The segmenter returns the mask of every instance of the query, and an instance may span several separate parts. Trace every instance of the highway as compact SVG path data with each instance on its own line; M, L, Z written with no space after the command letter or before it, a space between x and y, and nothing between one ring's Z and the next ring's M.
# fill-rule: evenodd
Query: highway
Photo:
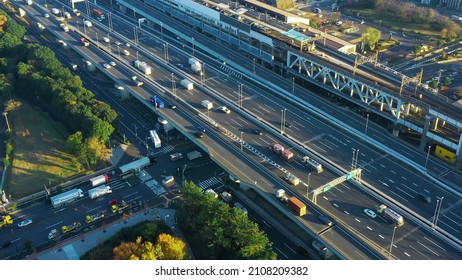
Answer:
M299 115L297 109L289 106L283 106L287 108L286 120L292 123L294 127L290 128L286 128L286 133L288 133L296 135L297 132L301 127L304 131L305 129L304 125L302 121L304 118L304 114L298 116L300 116L302 120L295 120L291 117L292 113ZM232 127L234 122L239 123L239 118L237 121L233 116L232 120L228 120L230 119L222 113L214 111L210 113L213 118L218 120L220 123L224 123L229 122L226 124ZM250 108L255 107L253 108L257 108L257 106L253 106L250 102L251 100L256 102L259 104L265 104L264 102L262 103L261 100L257 100L257 97L252 96L252 98L248 100L246 98L243 103L245 108L249 107ZM246 142L251 142L247 139L250 137L251 139L255 137L265 139L266 137L266 133L262 137L258 137L254 135L251 134L252 128L246 129L244 132L246 132L244 138ZM268 112L268 121L269 123L273 122L273 126L274 126L278 127L276 125L278 121L274 121L276 120L280 120L280 116L271 116ZM266 148L269 141L266 139L265 141L257 140L256 138L256 141L262 141L259 143L257 142L258 145ZM306 175L306 171L305 173L301 170L300 166L295 165L294 172L291 173L297 174L297 172L299 173L303 173ZM169 81L170 72L168 70L163 76L165 80L163 81ZM171 50L170 53L171 64L175 65L174 61L172 60L175 58ZM261 150L269 157L274 157L272 158L276 157L267 151L268 150L265 151ZM318 176L311 176L312 180L312 184L317 185L315 184L320 182L317 182L314 178ZM200 95L199 97L194 100L196 100L196 104L199 104L201 99ZM206 82L206 83L210 87L209 82L212 82L209 76ZM321 127L325 126L325 124L320 124L319 126L318 125L312 126L314 130L314 127ZM185 63L185 59L187 62L187 57L180 59L181 62ZM220 85L224 85L223 81L226 83L227 81L226 81L222 80L216 83L220 83ZM221 91L220 89L220 92L227 92L231 93L232 91L229 87L227 91ZM346 167L348 164L348 160L343 159L343 163L347 163L345 165ZM229 78L225 76L227 75L219 74L222 75L223 79L229 79ZM327 176L327 172L322 174L318 177ZM259 109L263 111L264 106L269 106L267 105L260 105L263 106ZM177 93L181 95L181 90L179 89ZM271 106L266 109L270 112L271 112L270 107L271 109ZM234 124L235 128L239 129L237 124ZM245 86L245 91L243 92L247 93L248 90ZM316 136L314 137L318 136L318 139L320 134L319 133L314 135ZM95 60L102 63L103 62L100 58L100 60ZM111 73L119 70L116 70L112 69ZM322 181L326 182L324 181L329 177L327 177ZM210 76L210 72L206 75ZM230 114L234 115L234 111ZM370 129L371 133L372 133L373 129ZM315 216L313 220L317 220ZM193 95L194 96L196 95L196 91ZM279 162L279 159L275 159L275 161L278 160ZM159 76L163 77L162 76L161 73ZM276 112L280 112L277 109ZM238 135L238 132L234 134ZM329 143L325 141L324 141L324 143ZM364 151L361 149L360 147L360 151ZM192 128L194 131L194 126ZM310 138L305 138L308 139L312 139ZM155 70L159 70L161 69L157 69ZM242 123L241 121L241 125L242 127ZM283 163L281 162L281 164L285 164ZM237 88L237 85L236 87L233 88ZM237 92L236 95L234 96L237 96ZM349 156L348 154L347 159ZM299 123L300 121L301 125ZM389 225L388 228L390 228ZM306 129L309 130L311 129ZM332 143L332 138L331 141ZM301 175L300 178L302 177Z

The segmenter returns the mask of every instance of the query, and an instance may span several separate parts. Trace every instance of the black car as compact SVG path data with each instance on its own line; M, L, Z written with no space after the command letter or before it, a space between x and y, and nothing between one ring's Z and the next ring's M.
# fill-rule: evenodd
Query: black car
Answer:
M333 225L333 223L328 217L321 214L320 216L319 214L319 218L318 216L319 220L320 220L326 224L326 225L331 226Z
M286 122L284 123L285 127L290 128L293 126L288 122Z
M202 132L196 132L194 135L198 138L203 138L204 137L204 133Z
M178 107L174 104L168 104L168 107L172 109L176 109Z
M255 128L254 133L258 135L262 135L262 131L258 129L256 129Z

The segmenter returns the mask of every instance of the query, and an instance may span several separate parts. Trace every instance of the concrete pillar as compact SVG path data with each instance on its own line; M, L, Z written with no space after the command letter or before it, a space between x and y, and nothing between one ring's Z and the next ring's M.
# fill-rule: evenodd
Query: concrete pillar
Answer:
M421 142L419 148L421 151L425 151L424 150L427 145L427 133L429 129L430 123L432 119L432 117L428 115L426 115L425 120L422 136Z
M399 124L397 124L395 123L393 128L392 135L396 137L400 136L399 135L401 125Z

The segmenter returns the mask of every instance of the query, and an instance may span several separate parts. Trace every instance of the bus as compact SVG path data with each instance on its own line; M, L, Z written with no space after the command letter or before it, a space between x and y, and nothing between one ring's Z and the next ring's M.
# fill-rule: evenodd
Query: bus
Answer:
M160 99L157 97L153 97L152 95L151 100L151 102L153 102L155 107L160 108L164 108L165 106L164 102Z
M155 148L160 148L161 146L161 142L156 131L155 130L151 130L150 132L150 136L153 142Z

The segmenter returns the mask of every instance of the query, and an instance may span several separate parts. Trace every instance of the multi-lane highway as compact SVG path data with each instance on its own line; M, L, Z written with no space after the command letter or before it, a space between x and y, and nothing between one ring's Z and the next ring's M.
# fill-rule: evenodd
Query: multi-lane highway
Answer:
M281 101L276 102L279 109L274 110L274 101L260 97L268 94L257 88L253 88L249 85L244 85L244 96L242 104L246 111L253 114L259 114L261 119L265 122L264 129L265 133L261 136L255 135L252 132L256 125L250 123L244 116L234 116L239 109L227 102L232 102L238 96L237 91L237 86L244 83L241 81L233 81L233 78L221 73L214 73L211 68L207 73L206 84L208 88L213 88L219 93L223 94L224 99L213 100L216 105L227 104L233 111L230 115L226 115L218 111L213 111L209 113L210 117L214 119L238 136L242 132L242 138L260 151L264 155L299 177L302 178L307 176L307 172L303 170L299 164L295 161L289 164L282 162L267 150L269 142L276 140L275 135L268 135L268 132L272 132L280 127L281 114L280 109L286 108L286 121L293 123L291 128L285 127L286 133L296 139L300 139L313 149L324 154L329 154L330 149L332 154L329 158L345 168L351 163L351 152L353 148L360 151L359 166L364 165L368 162L360 158L364 155L365 158L373 160L375 165L386 165L380 161L388 156L369 151L366 153L368 148L356 142L349 142L352 140L340 133L340 135L334 126L326 133L327 125L319 121L315 115L309 115L292 106ZM360 201L365 196L353 187L342 193L342 201L348 201L349 208L335 210L335 204L340 205L340 202L325 206L318 200L319 204L326 208L331 208L326 210L339 220L342 220L345 225L350 225L349 219L357 221L356 217L361 216L363 204L370 208L374 208L377 203L372 199ZM193 104L196 108L200 109L200 101L205 97L195 90L191 93L177 88L177 95L182 98L188 98L188 103ZM157 74L155 79L167 85L171 82L171 68L166 71L156 65L155 70ZM319 176L312 174L310 183L313 187L321 185L334 177L336 175L326 172ZM186 64L188 56L173 53L174 48L170 48L169 55L171 65L175 65L178 63ZM391 240L391 237L385 233L387 228L390 235L393 228L381 221L384 227L378 230L377 238L381 238L384 240ZM130 76L118 69L112 67L111 74L121 77L130 77ZM98 63L102 63L111 58L91 57ZM402 244L406 244L406 239L398 239L399 232L402 228L397 230L395 238ZM316 215L310 215L307 219L317 223ZM361 211L353 212L351 211L351 205L355 205ZM373 135L374 131L379 130L371 125L368 131ZM419 258L404 250L403 257L407 254L411 255L411 258ZM339 108L331 107L332 114L336 114ZM355 199L349 202L348 199L353 197L361 197L359 201ZM428 247L425 242L422 248L413 249L420 253L419 249ZM279 170L274 171L281 176L285 175ZM299 159L302 154L297 152L298 150L294 149ZM185 71L177 75L192 74ZM143 36L140 35L139 40L143 43ZM191 128L191 132L195 131L194 124ZM383 241L389 245L383 245L383 247L389 246L390 243ZM399 247L392 252L399 252ZM356 218L349 218L350 215L354 215ZM295 144L287 143L288 147ZM164 46L160 43L160 50ZM124 82L130 83L128 78ZM305 190L298 190L303 194ZM348 115L348 112L344 112L343 115ZM329 195L335 194L332 190ZM379 239L376 244L381 244ZM126 28L116 29L121 30L128 29ZM407 180L411 180L404 176L402 176ZM342 190L343 187L334 190ZM367 235L369 239L375 240ZM305 134L312 131L312 134ZM332 235L332 230L328 233ZM426 252L421 254L426 256ZM390 169L396 173L396 170ZM369 236L375 236L373 233ZM205 98L211 99L210 96ZM352 221L351 225L355 225ZM363 165L361 161L365 162Z

